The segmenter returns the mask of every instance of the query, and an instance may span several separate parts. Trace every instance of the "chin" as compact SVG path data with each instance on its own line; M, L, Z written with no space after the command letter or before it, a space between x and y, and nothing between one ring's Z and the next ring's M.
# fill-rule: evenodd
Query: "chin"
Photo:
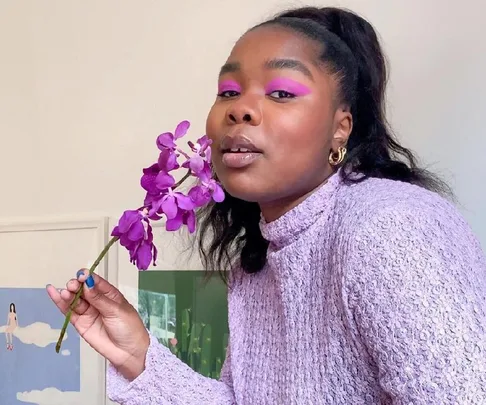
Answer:
M270 192L268 185L266 186L255 180L255 176L245 176L243 172L238 174L234 174L223 176L219 179L221 182L225 191L233 197L250 202L262 202L269 198Z

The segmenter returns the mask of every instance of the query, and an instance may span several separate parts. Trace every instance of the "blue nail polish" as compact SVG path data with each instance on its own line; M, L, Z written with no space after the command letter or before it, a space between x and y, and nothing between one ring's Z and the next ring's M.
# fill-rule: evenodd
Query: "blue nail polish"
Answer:
M82 270L79 270L76 274L76 278L80 278L79 277L84 274L84 270L80 269Z
M90 289L94 287L94 279L91 274L86 280L86 284Z

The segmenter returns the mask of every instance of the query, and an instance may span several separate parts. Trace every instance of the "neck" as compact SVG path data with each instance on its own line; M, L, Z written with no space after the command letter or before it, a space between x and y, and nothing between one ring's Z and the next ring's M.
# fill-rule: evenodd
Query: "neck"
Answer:
M318 185L308 190L298 193L297 193L292 196L269 202L265 203L260 203L260 209L263 217L267 223L271 222L276 220L294 208L307 198L323 185L327 183L328 179L335 173L331 173L325 177L325 179L319 182Z

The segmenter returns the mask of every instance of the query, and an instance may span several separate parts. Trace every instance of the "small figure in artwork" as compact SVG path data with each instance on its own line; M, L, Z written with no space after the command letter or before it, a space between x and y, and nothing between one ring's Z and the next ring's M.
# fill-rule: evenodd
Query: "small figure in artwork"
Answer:
M15 304L11 302L9 309L7 324L6 330L5 332L6 336L7 350L13 350L13 334L14 330L18 327L18 322Z

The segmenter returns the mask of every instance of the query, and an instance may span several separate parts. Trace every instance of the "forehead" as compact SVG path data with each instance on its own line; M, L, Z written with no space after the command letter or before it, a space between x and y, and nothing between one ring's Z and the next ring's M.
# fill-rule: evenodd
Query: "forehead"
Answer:
M309 69L317 69L318 59L319 45L313 41L295 32L290 29L273 25L259 27L246 33L236 43L227 61L240 63L245 70L262 66L266 61L276 59L293 59L298 60L306 64Z

